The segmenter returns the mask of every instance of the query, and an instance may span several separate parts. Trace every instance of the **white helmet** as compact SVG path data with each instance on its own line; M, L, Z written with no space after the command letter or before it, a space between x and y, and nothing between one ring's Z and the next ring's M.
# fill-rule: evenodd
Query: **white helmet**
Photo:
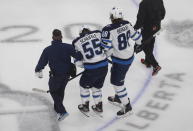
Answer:
M113 7L110 12L110 18L112 19L116 19L120 18L123 19L123 16L122 9L115 7Z

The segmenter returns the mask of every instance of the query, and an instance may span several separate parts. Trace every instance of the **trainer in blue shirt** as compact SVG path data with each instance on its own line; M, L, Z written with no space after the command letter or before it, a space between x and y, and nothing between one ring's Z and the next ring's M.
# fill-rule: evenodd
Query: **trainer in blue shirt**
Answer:
M71 74L73 73L72 70L73 67L71 61L71 56L78 60L80 60L82 59L82 55L78 52L76 52L73 46L69 44L63 43L62 42L62 34L60 30L56 29L54 29L52 33L53 35L52 37L53 41L52 41L50 46L46 47L43 51L41 55L37 65L35 69L35 74L36 72L37 77L42 78L43 76L42 71L47 64L49 65L50 69L49 89L54 102L54 108L58 115L58 119L59 121L64 119L68 114L63 104L64 94L65 88L68 82L70 75Z

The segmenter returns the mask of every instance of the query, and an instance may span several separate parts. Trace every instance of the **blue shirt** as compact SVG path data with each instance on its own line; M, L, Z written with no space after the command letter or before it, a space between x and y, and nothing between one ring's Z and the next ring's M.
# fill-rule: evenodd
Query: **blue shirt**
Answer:
M81 53L75 51L74 47L72 45L64 43L62 43L62 41L61 41L56 40L52 41L52 44L44 49L41 55L37 65L35 69L35 72L39 72L40 70L44 69L44 67L48 64L50 68L50 70L54 72L56 74L61 75L70 74L71 60L71 56L78 60L81 60L82 58L82 57Z

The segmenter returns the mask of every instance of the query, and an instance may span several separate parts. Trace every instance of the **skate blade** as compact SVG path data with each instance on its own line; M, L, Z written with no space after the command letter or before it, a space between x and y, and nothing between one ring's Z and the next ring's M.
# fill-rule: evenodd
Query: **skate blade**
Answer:
M103 117L102 113L97 112L93 110L93 111L95 114L96 115L101 118L103 118Z
M132 111L130 111L125 114L120 116L116 116L118 119L127 117L133 115L135 113Z
M125 107L120 103L121 104L113 102L109 101L109 103L115 106L122 108Z
M80 110L79 111L86 117L90 117L90 113L88 112L84 112Z

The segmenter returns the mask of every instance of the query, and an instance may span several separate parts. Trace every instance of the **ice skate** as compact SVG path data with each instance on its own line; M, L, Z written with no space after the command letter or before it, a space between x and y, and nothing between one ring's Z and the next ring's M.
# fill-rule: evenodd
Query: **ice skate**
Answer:
M85 116L89 117L89 102L84 103L86 104L80 104L79 103L78 108L82 114L83 113Z
M118 118L125 117L131 114L132 114L132 108L130 103L128 103L128 104L124 106L121 110L117 112L117 116Z
M108 99L109 103L110 103L116 106L121 107L122 107L121 104L121 102L117 95L113 96L109 96Z
M103 117L102 115L103 111L103 106L102 102L100 102L97 104L92 106L92 109L98 116Z

